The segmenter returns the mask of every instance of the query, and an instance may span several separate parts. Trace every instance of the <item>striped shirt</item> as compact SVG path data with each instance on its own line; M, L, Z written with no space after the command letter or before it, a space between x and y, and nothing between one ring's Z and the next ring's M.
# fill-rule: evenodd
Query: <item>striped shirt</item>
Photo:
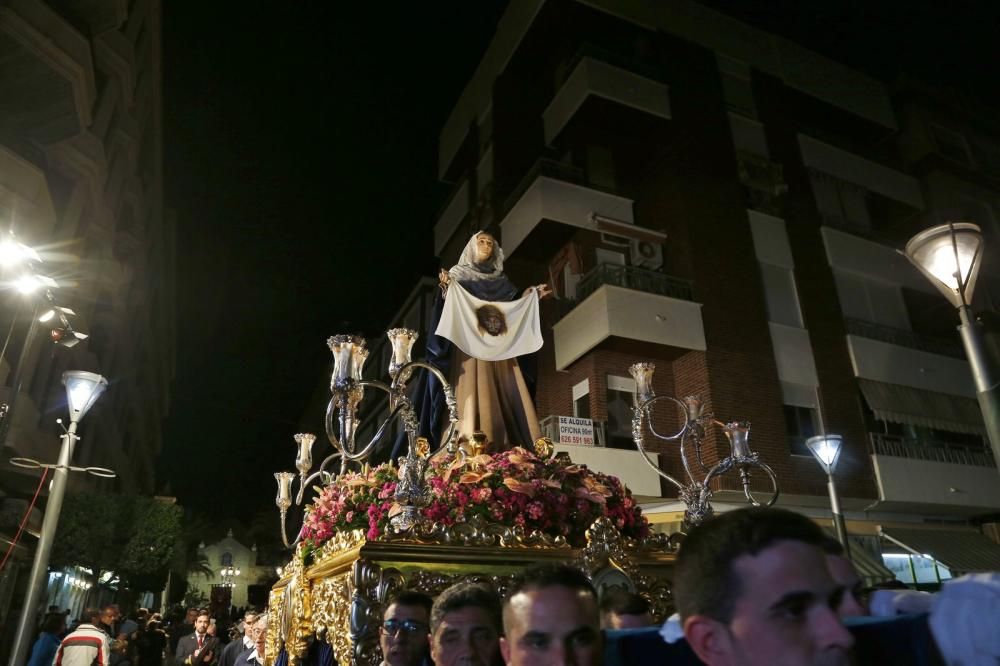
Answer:
M110 646L107 634L91 624L84 623L64 638L57 651L52 666L109 666Z

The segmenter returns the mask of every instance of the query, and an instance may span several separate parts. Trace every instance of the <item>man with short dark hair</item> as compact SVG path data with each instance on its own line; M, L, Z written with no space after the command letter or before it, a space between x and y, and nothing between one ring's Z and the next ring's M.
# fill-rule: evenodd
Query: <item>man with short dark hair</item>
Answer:
M216 663L218 654L219 639L208 635L208 627L210 623L209 611L203 610L197 613L194 625L194 633L181 637L178 643L174 661L177 666L209 666Z
M681 546L674 572L674 597L688 643L707 666L721 666L766 664L770 666L846 665L854 639L841 623L836 611L845 590L831 579L822 548L824 534L819 527L805 516L780 509L756 507L724 513L691 530Z
M120 612L118 604L107 604L101 608L100 617L100 623L99 627L113 640L117 638L116 632L118 622L120 618Z
M407 589L399 593L392 598L383 616L383 622L379 630L380 644L383 656L382 666L418 666L424 662L429 650L429 619L433 600L425 594Z
M255 611L250 610L246 612L242 621L239 627L242 632L243 636L238 636L223 648L219 661L219 666L234 666L240 653L253 648L254 644L253 633L254 625L258 617Z
M502 631L501 603L497 594L484 584L468 581L455 584L442 592L435 601L430 616L430 626L431 656L436 666L466 665L471 666L491 666L499 661L499 638Z
M631 629L648 627L654 624L648 600L636 593L623 590L607 590L600 601L601 621L602 629Z
M83 622L62 640L53 660L53 666L91 666L95 663L105 665L109 664L110 654L110 642L107 634L98 626L101 621L101 610L94 608L87 608L82 616Z
M515 582L503 607L503 623L506 635L499 640L504 661L510 666L569 663L578 666L596 665L602 663L603 639L601 631L596 593L589 579L580 570L564 565L544 565L527 569Z
M170 654L176 654L178 642L183 637L188 635L194 631L194 624L199 612L197 608L187 608L183 623L176 626L172 623L170 627Z

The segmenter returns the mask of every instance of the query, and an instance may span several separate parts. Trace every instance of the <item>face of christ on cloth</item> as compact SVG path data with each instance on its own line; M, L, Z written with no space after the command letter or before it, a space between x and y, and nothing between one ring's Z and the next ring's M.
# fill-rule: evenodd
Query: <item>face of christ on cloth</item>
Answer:
M476 314L479 333L485 335L498 336L505 335L508 331L506 319L502 311L495 306L487 304L480 307L476 310Z

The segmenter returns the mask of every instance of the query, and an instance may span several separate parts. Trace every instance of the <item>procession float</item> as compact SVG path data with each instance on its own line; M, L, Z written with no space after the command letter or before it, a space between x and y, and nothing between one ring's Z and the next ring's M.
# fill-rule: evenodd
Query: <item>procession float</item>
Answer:
M330 663L374 666L381 661L378 631L388 600L401 589L415 589L434 596L457 581L472 580L489 585L502 596L516 575L526 567L541 562L565 562L587 573L599 593L616 588L637 592L649 601L655 618L662 621L672 610L671 571L682 534L654 533L632 494L617 478L576 463L539 432L538 419L516 359L541 347L538 300L548 294L544 284L518 292L503 275L503 253L490 236L480 233L472 237L457 266L443 272L424 360L410 359L418 332L401 327L386 332L391 349L387 381L362 378L369 349L364 338L339 334L327 340L334 361L324 430L333 452L314 465L315 434L294 434L296 472L275 473L282 538L293 554L270 593L266 662ZM774 473L749 446L749 423L717 421L694 395L682 399L653 393L653 364L638 362L628 369L637 386L632 425L633 440L646 463L675 488L686 506L684 526L694 525L711 516L712 479L728 473L739 474L747 502L771 505L779 496ZM644 445L649 437L678 444L687 479L680 481L660 469ZM728 438L730 454L708 469L701 461L701 443L707 428L720 427ZM373 393L385 393L389 412L376 423L371 437L360 438L364 400ZM659 404L679 410L681 427L664 435L653 428L652 412ZM769 498L757 498L751 491L752 473L763 473L772 483ZM305 506L296 537L290 541L286 524L292 506Z

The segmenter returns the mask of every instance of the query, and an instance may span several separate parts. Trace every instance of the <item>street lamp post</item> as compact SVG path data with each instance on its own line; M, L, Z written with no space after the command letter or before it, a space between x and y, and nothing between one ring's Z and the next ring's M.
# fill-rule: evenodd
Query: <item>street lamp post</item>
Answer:
M98 374L81 371L67 371L63 375L69 405L70 425L63 435L58 462L54 465L41 463L25 458L11 459L12 464L24 467L49 468L54 471L41 530L28 582L26 593L8 666L23 666L35 627L36 611L47 576L49 558L58 523L69 471L85 471L100 476L114 476L114 472L101 468L75 468L70 465L74 448L78 423L106 389L108 380Z
M970 365L987 434L996 461L1000 465L1000 375L988 356L982 329L970 307L983 253L983 239L978 225L967 222L949 222L922 231L911 239L905 247L905 255L958 310L961 324L959 330Z
M840 457L842 446L842 436L833 434L826 434L809 438L805 443L807 447L826 473L828 478L828 488L834 525L840 542L847 557L850 557L850 547L848 539L845 520L842 512L834 478L834 472Z

